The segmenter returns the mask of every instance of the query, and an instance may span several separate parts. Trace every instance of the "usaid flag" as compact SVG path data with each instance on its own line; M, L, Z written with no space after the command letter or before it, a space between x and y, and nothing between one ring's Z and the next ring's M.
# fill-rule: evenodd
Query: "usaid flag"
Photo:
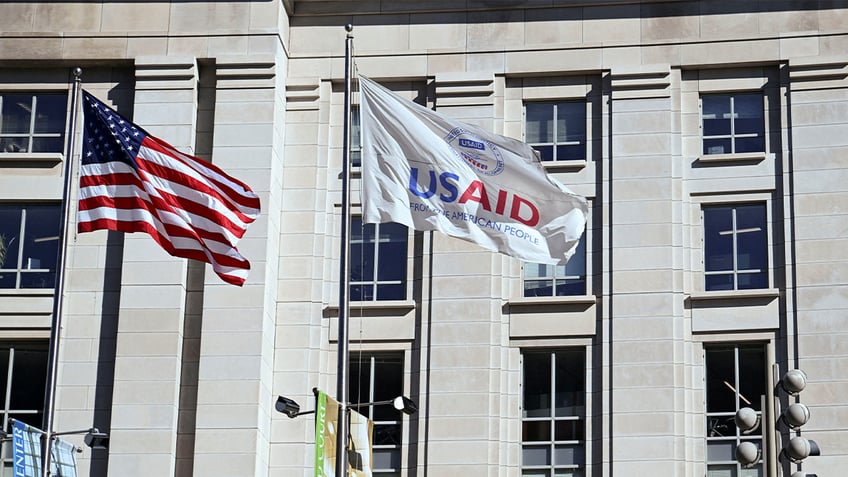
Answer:
M360 76L362 149L362 194L364 223L398 222L418 230L435 230L526 261L550 264L564 264L573 253L585 228L588 207L585 199L547 175L532 147L517 140L489 133L473 126L462 123L400 97L365 77Z

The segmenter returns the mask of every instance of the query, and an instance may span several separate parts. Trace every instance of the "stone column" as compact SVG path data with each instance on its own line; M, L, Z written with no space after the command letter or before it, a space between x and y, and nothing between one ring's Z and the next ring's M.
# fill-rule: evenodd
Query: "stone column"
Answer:
M206 273L198 377L196 427L194 454L194 475L260 476L268 474L271 413L273 409L272 391L274 338L278 273L280 197L282 193L282 161L281 157L284 93L278 73L285 70L285 59L273 55L218 57L216 61L216 77L213 162L231 175L248 184L261 197L262 215L250 227L237 248L251 263L251 271L243 287L229 286L212 273Z
M605 337L611 377L606 390L610 395L612 475L686 475L685 427L686 420L686 337L683 303L682 166L679 138L679 105L673 94L675 72L666 65L642 65L629 69L613 69L611 73L611 155L609 183L611 212L609 228L611 235L611 287L609 336Z
M429 361L429 369L422 368L429 400L429 416L422 416L427 422L428 469L435 475L462 475L472 477L498 475L500 427L500 399L491 396L501 388L502 341L509 338L502 333L501 306L501 275L505 258L473 244L437 232L432 234L432 295L427 334L429 359L422 359L422 367ZM463 73L437 74L435 84L437 110L441 113L492 132L495 115L495 79L493 73Z
M136 233L124 235L119 319L117 335L110 446L109 473L127 476L173 475L175 470L177 432L187 277L187 260L169 256L149 235ZM136 88L132 121L186 153L193 153L197 112L197 67L194 57L141 57L136 60Z

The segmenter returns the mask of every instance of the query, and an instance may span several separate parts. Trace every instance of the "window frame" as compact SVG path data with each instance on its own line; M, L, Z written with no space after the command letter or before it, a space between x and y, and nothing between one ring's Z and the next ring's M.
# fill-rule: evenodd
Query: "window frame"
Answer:
M591 285L591 252L589 248L591 241L589 236L590 232L588 227L580 239L581 242L575 254L580 250L580 245L582 245L583 258L583 275L557 275L557 265L546 265L534 263L522 262L521 279L521 292L520 297L527 299L538 299L542 298L559 299L566 299L570 297L584 297L592 294ZM552 284L551 289L552 293L549 295L528 295L526 286L528 281L542 281L550 280ZM556 293L558 284L561 279L566 284L573 283L568 280L574 280L578 281L582 279L584 286L581 293L568 293L560 295ZM546 271L553 272L531 278L527 278L527 269L528 265L544 267ZM564 271L568 272L567 263L566 265Z
M404 465L404 459L403 450L407 445L404 434L406 430L403 424L403 416L401 410L396 410L397 419L389 420L384 419L380 420L375 419L375 406L353 407L358 412L367 418L373 421L374 428L372 449L378 451L387 451L395 456L392 460L398 461L399 468L375 468L376 462L372 458L372 471L375 477L384 476L400 476ZM401 370L399 395L406 395L406 359L405 352L392 350L368 351L359 350L351 353L351 359L349 365L350 382L349 387L353 386L355 379L360 392L363 388L361 376L354 376L352 372L355 366L362 371L363 367L360 363L367 362L368 375L367 380L368 385L367 396L354 396L354 389L349 389L349 398L351 402L369 403L384 400L385 396L375 396L375 382L380 378L377 374L378 360L385 359L398 360ZM376 439L378 432L378 426L397 426L396 432L399 442L395 444L377 444ZM407 396L414 400L414 397Z
M61 204L53 203L31 203L9 202L0 202L0 206L8 206L16 209L20 212L18 226L18 232L17 236L19 243L17 247L17 257L6 256L4 264L0 264L0 279L4 273L15 273L14 287L0 287L0 291L5 290L53 290L55 286L59 256L58 243L53 258L52 268L30 268L24 264L26 246L28 242L27 233L29 229L27 222L27 208L48 206L54 209L53 212L60 216L62 211ZM36 287L22 287L22 280L26 274L51 273L51 269L53 274L53 282L50 286ZM59 241L62 231L58 229L60 223L56 222L56 236L47 236L47 240L54 238ZM7 267L10 257L14 262L14 267Z
M404 269L403 278L399 280L379 280L378 275L380 263L379 252L379 243L391 243L392 240L380 240L380 227L387 224L363 224L361 215L355 215L351 218L349 236L358 223L364 226L374 226L373 236L376 240L369 242L364 240L356 241L351 237L349 238L351 245L351 254L348 258L352 275L356 257L353 256L352 248L354 244L362 244L363 248L368 244L373 244L373 277L369 280L359 280L355 281L350 276L348 293L351 301L361 305L371 303L404 302L408 301L411 293L410 286L412 281L410 277L411 269L409 248L412 242L409 228L401 224L391 223L406 229L406 234L402 236L406 246L404 257L397 257L399 263L403 263ZM380 299L379 289L380 285L400 285L403 290L403 298ZM370 287L372 299L353 299L355 287Z
M587 444L590 440L591 430L590 416L591 400L589 391L591 384L589 360L590 354L589 346L571 344L555 348L540 348L530 347L521 349L520 359L521 393L520 391L521 414L519 419L520 433L520 457L519 472L530 471L548 471L552 476L558 471L576 471L581 475L585 475L590 458L590 450ZM582 410L576 414L558 415L556 405L557 379L557 354L564 356L580 353L583 365L578 370L582 377ZM549 416L526 416L526 390L528 386L526 367L527 355L550 356L550 391L548 395ZM550 422L550 438L546 440L526 440L525 423ZM558 422L582 422L582 439L557 439ZM541 465L525 465L525 449L545 449L549 464ZM557 448L562 449L572 449L576 463L556 465ZM566 359L565 363L573 363L571 359ZM574 433L579 427L573 427Z
M549 160L540 157L541 163L558 165L571 164L585 164L589 156L590 112L589 114L590 102L585 96L578 98L568 98L544 100L540 99L524 99L522 107L522 131L525 142L535 149L539 147L550 147L552 151L552 156ZM528 137L528 116L527 109L530 104L541 105L553 105L551 121L553 129L551 133L552 141L538 142L531 141ZM576 141L558 141L558 106L566 104L582 105L582 137ZM564 159L557 158L558 146L576 146L581 146L582 157L578 158Z
M766 96L766 92L761 90L741 90L739 91L719 92L705 91L699 92L699 111L700 121L701 157L752 155L762 155L766 153L768 148L768 142ZM706 135L705 119L709 119L705 113L704 97L720 97L729 96L730 106L730 111L725 113L729 115L730 125L730 134ZM736 134L738 115L735 108L736 100L742 96L758 96L760 108L760 130L755 133L742 133ZM737 141L751 138L760 138L762 142L762 150L737 152ZM730 141L730 151L714 152L708 152L706 144L708 140L725 139Z
M0 158L17 156L46 155L65 154L70 98L67 90L2 90L0 94L0 145L9 138L23 138L26 143L26 148L13 151L7 150L7 146L0 148ZM30 95L31 99L29 104L30 112L29 125L26 132L14 132L6 133L2 132L4 97L10 95ZM45 96L64 96L65 102L61 124L60 131L37 132L38 98ZM58 138L59 142L59 150L32 152L34 140Z
M719 292L749 292L757 290L767 290L773 285L773 257L774 251L772 245L772 227L770 200L752 198L748 200L704 202L699 204L700 216L701 244L700 244L702 268L701 272L703 276L701 283L704 291L710 293ZM765 286L753 288L739 288L738 279L740 274L749 274L747 270L739 270L738 263L737 237L748 230L736 230L736 211L739 206L762 205L764 217L764 238L765 268L764 273L766 282ZM733 248L732 252L733 268L729 270L707 271L707 265L708 260L707 253L707 245L708 237L713 234L707 234L707 229L705 208L732 207L733 223L731 233L733 237ZM708 276L729 275L733 276L733 289L709 289L707 285Z
M769 370L770 353L768 341L717 341L703 343L704 395L704 456L705 474L709 475L710 466L731 467L735 468L735 475L741 475L742 467L735 458L735 449L742 441L753 441L762 451L762 455L758 463L761 477L766 475L767 459L765 451L772 442L769 430L765 424L769 414L769 391L770 387ZM734 357L734 384L724 383L734 395L734 409L730 411L710 411L710 395L710 373L708 359L708 354L711 350L716 351L732 350ZM765 399L761 398L755 405L741 406L740 401L751 402L741 393L740 350L760 350L762 363L762 386ZM743 434L734 421L735 414L742 407L752 407L760 419L760 426L748 433ZM732 442L733 446L729 453L732 458L710 461L709 447L711 443ZM711 436L710 432L718 428L710 423L720 424L722 419L726 422L723 427L733 429L733 436Z

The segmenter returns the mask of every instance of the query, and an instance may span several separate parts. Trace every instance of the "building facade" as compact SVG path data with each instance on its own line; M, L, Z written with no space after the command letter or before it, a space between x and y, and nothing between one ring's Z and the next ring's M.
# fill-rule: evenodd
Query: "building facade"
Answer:
M450 116L534 145L550 174L590 201L588 228L575 257L564 268L525 263L437 233L408 230L396 224L361 224L357 93L353 94L350 356L351 402L372 402L404 394L418 402L419 412L411 417L378 406L361 410L375 420L375 476L739 476L840 475L848 465L848 116L848 2L840 0L734 2L722 0L416 1L244 0L240 1L26 2L0 4L0 361L5 431L10 417L39 426L43 411L63 187L69 137L71 70L82 67L82 87L161 139L214 163L251 186L262 198L262 214L238 246L253 266L245 287L226 285L205 264L169 257L146 235L109 232L69 234L54 431L97 428L110 434L109 448L79 453L81 476L312 476L312 416L291 419L273 410L279 394L312 408L314 386L335 394L346 24L353 24L355 69L409 99ZM808 406L812 417L799 433L818 443L822 453L793 464L781 450L794 435L779 413L797 400ZM796 398L781 388L782 375L802 368L809 384ZM763 452L749 469L737 462L734 449L748 440ZM760 426L743 434L732 418L741 407L754 408Z

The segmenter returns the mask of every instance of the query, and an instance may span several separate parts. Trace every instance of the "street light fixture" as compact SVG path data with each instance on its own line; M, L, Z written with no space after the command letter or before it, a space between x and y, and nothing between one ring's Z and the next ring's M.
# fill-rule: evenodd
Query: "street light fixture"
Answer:
M408 415L415 414L418 409L417 404L409 398L401 395L393 399L381 401L370 402L353 404L349 404L348 407L358 409L358 408L390 404L396 409ZM279 395L274 407L277 411L286 415L290 418L294 418L301 415L310 414L314 413L314 410L300 412L300 404L292 399Z

